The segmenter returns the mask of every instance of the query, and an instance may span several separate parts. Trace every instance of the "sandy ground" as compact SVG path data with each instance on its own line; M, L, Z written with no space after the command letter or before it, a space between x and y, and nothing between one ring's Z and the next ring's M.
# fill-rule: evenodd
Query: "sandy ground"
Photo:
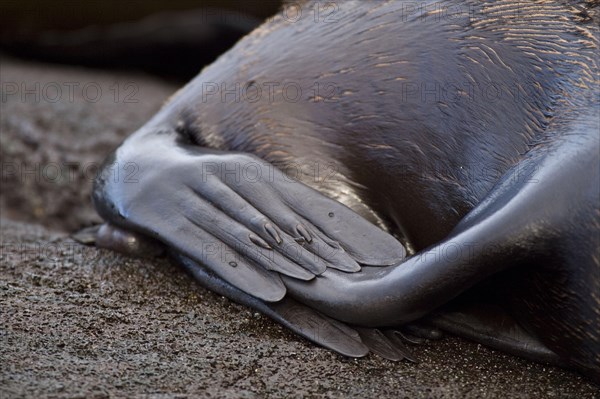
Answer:
M600 397L600 390L576 374L509 356L451 336L413 347L420 363L395 363L373 356L362 359L347 359L316 346L288 332L266 318L201 288L170 259L139 260L76 244L67 233L99 221L88 200L93 172L107 152L145 121L176 88L149 77L28 63L4 58L0 66L2 84L1 137L2 189L0 199L0 398L64 398L321 397L394 398L473 397L574 398Z

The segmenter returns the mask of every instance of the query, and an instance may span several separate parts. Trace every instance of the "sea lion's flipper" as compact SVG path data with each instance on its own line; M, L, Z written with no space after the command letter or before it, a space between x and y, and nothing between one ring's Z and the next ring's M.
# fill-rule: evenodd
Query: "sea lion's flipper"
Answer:
M481 303L473 304L469 303L454 306L435 313L428 317L428 321L434 325L446 331L496 349L535 361L564 366L565 362L560 359L558 355L548 348L538 339L525 330L508 312L498 305Z
M369 353L368 347L362 343L358 334L355 330L316 311L288 297L277 303L267 303L238 289L209 271L194 261L178 253L172 254L178 261L202 286L243 305L248 306L264 314L303 337L324 347L346 356L353 357L362 357Z
M194 261L178 253L172 253L173 257L203 286L238 303L252 308L262 313L301 336L326 348L348 357L362 357L371 352L389 360L397 361L405 359L415 362L415 357L406 346L404 337L398 331L349 326L300 303L288 296L278 302L268 303L244 292L230 284Z
M331 247L344 250L359 263L365 265L378 266L393 265L405 258L406 252L403 246L392 236L381 230L349 208L300 183L288 180L282 180L275 182L274 187L290 208L311 222L315 227L313 231L326 243ZM338 266L333 266L334 269L345 270Z
M255 168L260 167L268 184L237 178L222 167L212 173L223 173L221 180L231 189L221 193L212 200L218 201L219 207L230 209L235 218L249 226L249 219L269 218L275 227L284 231L282 238L286 247L295 241L300 243L302 247L326 261L328 267L348 272L355 272L361 270L358 264L380 266L395 264L402 260L407 255L405 249L394 237L380 229L349 208L302 183L291 178L264 161L254 157L241 163L251 164ZM203 196L211 196L205 184L199 184L197 188ZM278 244L263 234L263 238L275 247ZM249 215L240 214L239 206L244 206ZM292 253L302 254L301 247L293 248Z
M220 277L249 294L270 302L281 300L286 290L279 275L303 281L309 280L331 268L353 273L360 270L359 262L382 265L400 262L406 254L401 244L390 235L364 219L337 201L332 200L315 190L284 175L281 171L259 158L248 154L210 150L184 143L179 133L170 128L158 129L146 128L130 137L106 162L96 180L93 193L94 204L102 217L113 224L154 238L204 265ZM135 165L135 182L115 178L115 170L121 165Z
M597 133L597 116L591 118L574 120L568 135L554 140L550 149L548 143L534 148L522 160L506 173L477 207L461 221L446 239L408 258L396 266L383 269L364 267L359 273L343 274L330 269L318 278L306 283L284 279L288 292L298 300L330 316L351 324L373 326L406 324L422 317L494 274L512 267L538 267L542 270L588 269L590 274L598 269L592 256L584 259L576 256L586 244L585 254L594 253L594 241L581 235L571 236L573 225L587 226L591 235L595 228L589 219L598 209L598 186L599 178L598 155L600 145ZM596 306L591 294L585 294L591 310ZM569 182L569 190L564 189L564 182Z
M399 361L405 359L416 363L416 358L403 342L403 336L396 331L392 330L384 330L373 328L356 327L361 339L368 347L370 351L386 359L394 361Z

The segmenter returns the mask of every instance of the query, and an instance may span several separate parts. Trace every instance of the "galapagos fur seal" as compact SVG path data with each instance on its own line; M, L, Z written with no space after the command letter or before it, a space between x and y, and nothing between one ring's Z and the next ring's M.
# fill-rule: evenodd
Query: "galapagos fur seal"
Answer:
M157 239L205 286L260 310L309 339L349 356L362 356L371 349L394 359L409 356L390 333L377 329L407 323L430 314L445 329L521 356L567 365L600 380L600 162L597 4L593 2L552 2L522 3L505 0L460 2L424 2L422 10L408 12L403 2L368 3L353 1L338 3L334 24L307 17L291 22L279 14L251 33L173 96L163 109L110 156L96 182L93 197L98 212L112 225ZM483 284L494 292L515 323L489 312L449 308ZM112 169L129 162L137 166L136 185L113 179ZM334 178L323 178L313 170L327 166ZM291 168L297 171L293 180L283 172ZM308 1L301 8L308 12L315 3Z

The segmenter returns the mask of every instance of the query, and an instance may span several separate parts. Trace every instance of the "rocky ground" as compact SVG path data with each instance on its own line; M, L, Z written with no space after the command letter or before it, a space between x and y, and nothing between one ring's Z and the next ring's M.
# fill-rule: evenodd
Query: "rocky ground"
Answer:
M529 362L453 337L413 347L420 363L390 362L374 356L356 360L343 358L297 337L262 316L201 288L169 259L139 260L76 244L68 233L99 221L88 201L93 173L107 152L150 117L176 88L151 77L29 63L4 58L0 65L2 87L0 152L2 171L0 249L0 398L37 398L306 397L409 398L456 397L591 398L600 396L599 389L575 373Z

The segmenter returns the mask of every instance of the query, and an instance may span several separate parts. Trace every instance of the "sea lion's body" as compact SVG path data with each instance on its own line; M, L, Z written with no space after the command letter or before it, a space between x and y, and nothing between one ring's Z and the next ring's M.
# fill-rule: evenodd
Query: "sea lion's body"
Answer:
M598 31L584 7L545 3L526 5L509 1L470 2L466 3L441 2L410 13L403 2L376 3L344 2L338 6L333 24L308 18L292 23L279 16L246 37L173 97L159 113L117 153L117 159L168 157L154 153L157 143L148 139L157 131L176 138L172 143L252 154L292 174L302 182L339 201L399 238L413 257L398 266L381 269L367 268L353 274L329 271L308 283L285 277L288 292L298 300L338 320L360 325L385 326L411 321L444 304L488 277L521 324L566 362L597 377L600 369L600 299L598 117ZM105 191L103 181L96 195L103 216L128 228L128 220L125 186ZM115 218L104 202L121 209ZM165 218L173 211L161 208ZM154 231L150 225L137 230Z

